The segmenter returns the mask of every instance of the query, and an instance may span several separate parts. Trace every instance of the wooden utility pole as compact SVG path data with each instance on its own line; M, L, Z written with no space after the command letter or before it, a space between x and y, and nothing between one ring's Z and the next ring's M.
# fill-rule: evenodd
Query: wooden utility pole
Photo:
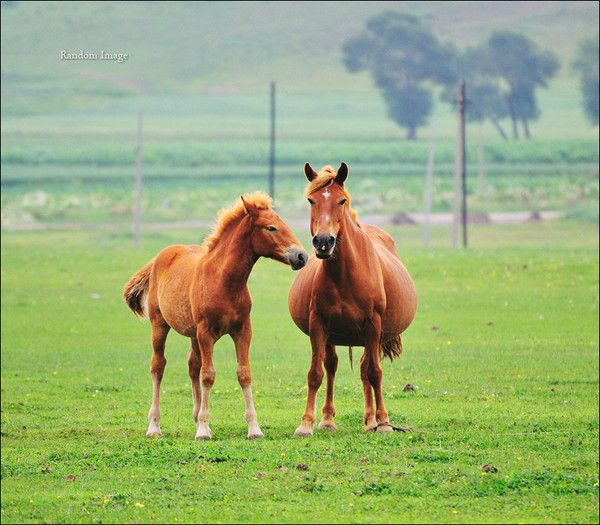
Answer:
M133 242L134 247L138 247L140 243L141 231L141 226L142 206L141 202L142 186L142 140L143 110L140 110L138 116L137 142L136 151L136 165L135 176L134 199L134 209Z
M458 107L458 128L456 148L454 184L454 193L453 214L454 216L452 234L452 246L455 247L458 243L458 236L459 224L462 223L462 243L465 248L467 245L467 214L466 191L466 155L465 132L465 83L463 79L460 85L457 103Z
M433 173L434 151L434 138L433 123L430 127L429 148L425 181L424 204L423 240L422 238L423 246L428 246L430 242L430 222L432 201L433 183Z
M275 199L275 130L276 108L275 102L276 90L276 86L274 81L271 81L270 88L271 122L270 151L270 159L269 182L269 192L272 199Z

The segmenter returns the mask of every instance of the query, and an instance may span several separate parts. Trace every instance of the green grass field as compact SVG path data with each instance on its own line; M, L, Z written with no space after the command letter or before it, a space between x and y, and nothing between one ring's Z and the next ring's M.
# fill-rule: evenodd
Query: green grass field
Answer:
M2 522L522 522L598 522L598 225L566 221L514 227L480 226L471 229L472 248L465 252L446 248L448 231L434 230L434 248L420 248L418 228L391 228L421 297L417 317L405 336L405 353L397 362L384 364L384 390L392 421L413 427L408 434L375 435L362 432L362 392L358 369L351 370L343 348L336 384L337 434L316 432L308 441L293 436L304 406L305 380L310 354L308 339L295 328L287 312L286 297L293 275L290 269L272 261L259 261L251 277L254 334L251 355L256 405L265 440L247 442L241 395L236 378L233 346L229 340L219 342L215 354L217 377L211 400L212 442L195 442L187 364L188 341L174 333L169 337L162 400L162 439L144 437L150 400L149 325L134 318L121 299L121 287L134 271L168 243L197 241L200 232L186 231L146 235L141 249L132 251L128 232L2 233ZM401 391L407 382L418 386L415 394ZM483 473L485 463L497 467L498 473Z

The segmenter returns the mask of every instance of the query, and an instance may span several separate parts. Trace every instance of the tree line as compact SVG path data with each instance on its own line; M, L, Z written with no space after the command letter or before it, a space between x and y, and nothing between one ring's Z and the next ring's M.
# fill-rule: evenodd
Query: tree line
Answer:
M385 12L368 20L363 33L346 41L342 48L345 67L351 72L369 71L386 103L390 118L407 131L407 139L416 140L417 129L425 124L433 106L433 87L440 86L442 100L453 105L455 101L457 84L462 79L466 80L467 90L468 118L472 121L490 121L504 140L510 136L501 124L504 119L509 119L512 138L531 138L530 123L541 116L536 97L536 88L547 86L548 82L558 71L560 64L554 52L541 49L525 35L509 31L497 31L479 45L460 50L451 43L440 41L429 27L416 16L391 12ZM579 76L585 114L593 126L598 124L598 36L581 40L571 71Z

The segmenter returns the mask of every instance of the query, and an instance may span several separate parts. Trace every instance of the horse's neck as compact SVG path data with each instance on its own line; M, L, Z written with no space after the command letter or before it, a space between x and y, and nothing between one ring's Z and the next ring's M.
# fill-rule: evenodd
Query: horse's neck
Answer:
M246 284L253 267L258 258L251 248L251 234L250 221L244 217L237 224L233 225L224 232L215 245L207 254L205 263L214 264L218 269L224 284L230 291L243 288Z
M347 283L357 279L364 279L364 275L356 271L360 268L366 257L370 257L370 252L373 248L370 240L365 233L351 217L349 212L346 211L338 233L338 243L335 249L334 255L329 259L325 261L325 269L330 278L335 281Z

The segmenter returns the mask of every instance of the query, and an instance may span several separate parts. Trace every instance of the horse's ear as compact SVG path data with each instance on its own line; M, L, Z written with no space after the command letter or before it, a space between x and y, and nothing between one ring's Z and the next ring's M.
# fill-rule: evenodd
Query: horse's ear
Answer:
M318 174L313 170L309 163L306 163L304 167L304 171L307 179L310 183Z
M251 203L245 200L243 196L241 195L240 197L242 201L244 208L245 212L252 217L254 217L257 213L257 208Z
M337 174L335 180L338 184L343 185L348 175L348 167L346 163L342 162L337 172Z

